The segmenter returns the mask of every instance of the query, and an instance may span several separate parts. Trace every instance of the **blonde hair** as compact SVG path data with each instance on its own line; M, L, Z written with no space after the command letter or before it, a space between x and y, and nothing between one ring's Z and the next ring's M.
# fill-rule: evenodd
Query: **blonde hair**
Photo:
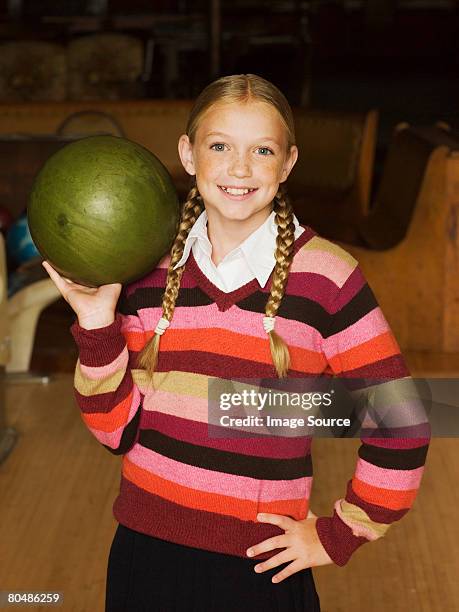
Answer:
M186 128L186 133L193 145L198 124L206 111L215 103L235 103L255 101L263 101L277 109L285 127L287 136L287 154L295 143L293 114L286 98L273 84L259 76L251 74L222 77L211 83L203 90L196 100L190 114ZM265 316L275 317L279 309L284 293L293 256L294 233L293 210L282 183L273 201L273 207L278 233L276 240L275 265L270 292L265 308ZM204 204L195 183L191 189L183 206L177 234L171 250L171 257L167 274L166 286L162 300L162 317L171 322L185 264L174 271L174 266L181 259L186 239L192 226L204 209ZM290 364L290 358L288 347L284 341L275 331L268 331L272 360L279 378L286 377ZM138 355L138 365L146 371L152 383L157 364L161 334L156 332L146 344Z

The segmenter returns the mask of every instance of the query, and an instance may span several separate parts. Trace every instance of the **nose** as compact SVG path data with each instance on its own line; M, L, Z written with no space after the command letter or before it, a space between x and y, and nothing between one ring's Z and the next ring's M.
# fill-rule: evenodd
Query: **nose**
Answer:
M235 155L232 159L230 165L228 169L228 175L233 176L240 178L251 176L252 173L251 168L249 161L246 156L242 155Z

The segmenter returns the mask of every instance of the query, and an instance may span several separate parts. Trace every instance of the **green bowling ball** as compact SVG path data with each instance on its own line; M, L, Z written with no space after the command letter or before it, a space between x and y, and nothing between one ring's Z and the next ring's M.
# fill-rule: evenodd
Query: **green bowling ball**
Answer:
M168 171L156 156L140 145L124 138L106 135L88 137L69 143L50 157L35 178L30 195L27 211L28 224L33 241L41 255L63 276L79 284L93 287L114 283L128 283L140 278L153 269L170 248L177 230L179 218L179 205L176 191Z

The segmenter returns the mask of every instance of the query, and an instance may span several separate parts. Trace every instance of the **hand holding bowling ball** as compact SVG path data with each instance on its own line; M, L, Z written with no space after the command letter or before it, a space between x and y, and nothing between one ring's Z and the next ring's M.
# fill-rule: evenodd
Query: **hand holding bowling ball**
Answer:
M77 284L59 275L46 260L42 264L64 298L70 305L77 315L80 326L87 329L94 329L104 327L112 323L115 319L115 309L122 287L121 283L115 283L106 285L102 285L97 288L93 288Z

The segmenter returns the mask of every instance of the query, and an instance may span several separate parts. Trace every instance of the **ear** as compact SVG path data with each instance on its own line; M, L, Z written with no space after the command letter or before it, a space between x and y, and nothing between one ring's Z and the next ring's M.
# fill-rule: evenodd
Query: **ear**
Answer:
M188 135L184 134L180 136L178 143L178 151L181 162L186 172L191 175L195 175L196 173L194 163L192 150L192 146L190 141Z
M281 178L279 182L285 182L298 158L298 148L294 145L290 146L290 151L285 161L282 171Z

